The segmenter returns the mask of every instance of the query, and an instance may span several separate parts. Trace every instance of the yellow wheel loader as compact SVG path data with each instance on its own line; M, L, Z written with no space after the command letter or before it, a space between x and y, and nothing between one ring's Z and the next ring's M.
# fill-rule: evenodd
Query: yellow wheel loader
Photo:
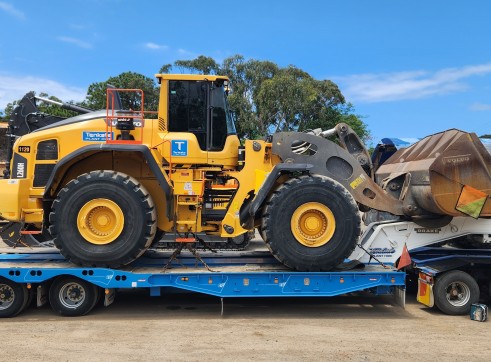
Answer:
M21 224L21 233L49 233L60 252L68 259L80 265L118 267L132 262L151 246L162 232L174 234L178 241L194 240L199 232L229 238L240 238L256 228L275 257L289 268L306 271L324 271L336 267L353 251L360 233L360 210L379 210L402 218L418 220L428 225L448 222L448 218L471 211L479 217L491 215L491 206L487 198L475 208L470 207L468 195L490 195L489 154L484 155L477 136L454 130L432 136L419 147L402 156L397 153L375 172L366 149L356 134L345 124L339 124L333 130L277 133L263 140L246 140L242 146L235 132L234 120L227 103L228 79L222 76L208 75L157 75L160 85L160 97L157 118L145 118L143 92L131 89L139 100L131 110L120 109L119 93L125 90L108 89L107 109L99 111L78 110L84 114L42 126L19 137L11 128L11 162L0 185L0 218ZM467 197L462 198L464 185ZM472 164L472 174L466 167ZM24 117L29 128L28 116Z

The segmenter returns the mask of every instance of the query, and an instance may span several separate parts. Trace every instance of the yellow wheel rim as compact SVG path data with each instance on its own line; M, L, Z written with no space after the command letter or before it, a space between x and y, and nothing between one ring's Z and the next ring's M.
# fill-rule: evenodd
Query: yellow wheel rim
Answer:
M77 221L78 230L85 240L93 244L100 245L108 244L114 241L122 232L124 225L124 215L120 207L113 201L106 199L99 198L87 202L80 210L78 214Z
M334 234L336 226L336 222L333 214L329 207L317 202L308 202L298 207L294 212L291 219L291 231L298 242L308 247L319 247L329 242Z

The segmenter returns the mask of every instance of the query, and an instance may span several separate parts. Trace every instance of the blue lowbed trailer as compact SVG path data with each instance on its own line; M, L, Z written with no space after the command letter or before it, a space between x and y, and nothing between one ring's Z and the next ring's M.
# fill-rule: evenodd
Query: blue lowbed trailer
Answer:
M152 296L158 296L168 287L215 296L222 298L245 297L327 297L362 291L369 291L375 294L392 294L399 305L404 306L405 298L405 273L396 270L392 267L377 265L368 265L363 268L325 272L298 272L287 269L274 259L269 252L250 252L243 254L222 252L217 254L203 253L203 261L209 266L208 270L190 254L181 255L169 268L165 269L170 253L148 253L123 269L81 267L67 262L60 254L50 249L46 251L36 251L0 254L0 317L10 317L16 315L26 308L35 296L39 307L48 301L54 311L64 316L77 316L87 314L95 305L103 293L105 306L112 303L116 290L126 288L147 288Z

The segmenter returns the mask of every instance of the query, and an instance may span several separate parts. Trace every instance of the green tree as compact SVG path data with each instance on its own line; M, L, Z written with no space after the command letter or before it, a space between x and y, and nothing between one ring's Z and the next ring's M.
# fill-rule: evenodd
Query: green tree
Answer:
M8 122L13 111L20 101L20 98L19 100L15 100L11 102L8 103L5 108L4 111L3 121Z
M263 114L259 112L257 107L259 90L264 81L273 77L279 71L279 67L275 64L269 61L245 60L243 56L239 55L235 55L224 60L221 71L222 74L228 76L231 81L233 90L229 96L229 102L232 109L236 112L238 121L237 126L238 133L241 138L248 138L252 139L261 137L267 134L271 119L264 118Z
M117 76L108 78L106 81L93 83L88 87L87 96L82 105L92 109L106 109L106 90L109 84L121 89L141 89L144 93L144 109L147 111L156 111L158 107L159 93L159 89L153 79L138 73L132 72L124 72ZM131 92L120 92L123 109L128 109L139 110L141 106L141 98L138 94Z
M306 72L294 66L290 66L282 68L273 62L251 59L247 60L241 55L235 55L225 59L221 64L206 56L200 56L192 60L177 60L173 65L167 64L162 67L161 71L167 72L175 68L185 72L204 74L220 74L228 76L232 84L232 91L229 97L230 105L237 115L237 129L239 137L252 139L262 137L275 130L283 131L294 130L300 131L316 128L328 129L333 127L340 122L348 123L358 134L361 138L366 140L369 136L368 128L359 115L355 115L353 105L346 102L341 92L336 84L329 80L316 80Z
M205 74L218 74L220 69L219 65L213 58L200 55L196 59L190 60L178 60L174 62L174 66L180 68L183 72L187 72Z
M338 117L340 105L344 103L344 98L336 85L332 82L327 80L323 81L316 80L307 73L293 66L281 70L273 77L264 81L259 92L257 100L258 111L271 121L277 130L282 131L305 130L313 127L314 122L319 127L324 129L333 127Z
M160 74L167 74L171 73L173 66L172 64L166 64L162 66L159 71Z

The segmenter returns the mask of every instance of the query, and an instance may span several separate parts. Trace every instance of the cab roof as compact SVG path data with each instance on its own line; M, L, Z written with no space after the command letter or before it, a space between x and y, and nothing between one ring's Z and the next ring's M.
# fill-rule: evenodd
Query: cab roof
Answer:
M163 80L197 80L195 81L204 80L213 81L220 80L224 80L229 81L228 77L219 75L208 75L186 74L155 74L156 78L158 78L159 83Z

